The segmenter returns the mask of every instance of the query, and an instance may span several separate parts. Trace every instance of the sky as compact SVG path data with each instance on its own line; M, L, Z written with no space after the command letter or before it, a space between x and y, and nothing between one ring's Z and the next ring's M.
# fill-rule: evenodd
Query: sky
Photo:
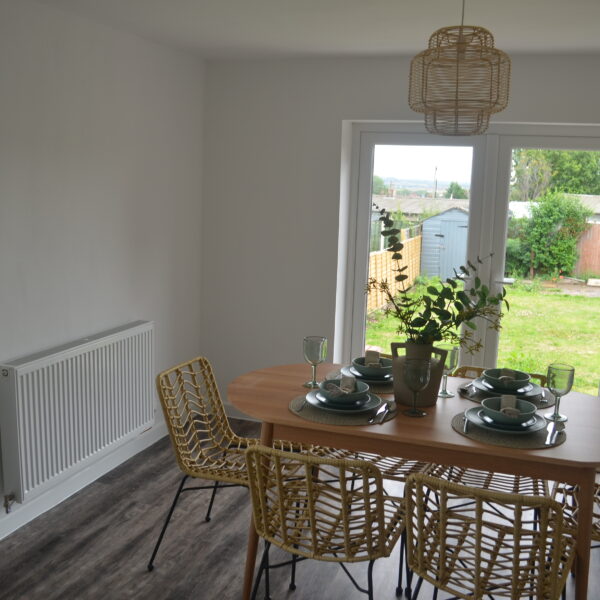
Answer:
M427 180L433 182L437 168L437 181L456 181L460 183L470 184L471 174L472 146L411 146L389 145L377 145L375 149L374 168L373 174L382 177L395 177L400 179L417 180Z

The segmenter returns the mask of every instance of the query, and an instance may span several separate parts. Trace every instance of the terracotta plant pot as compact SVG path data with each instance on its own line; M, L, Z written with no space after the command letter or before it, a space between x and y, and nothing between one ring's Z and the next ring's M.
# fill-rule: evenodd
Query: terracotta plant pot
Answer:
M416 344L410 343L391 343L392 357L392 367L394 391L394 396L397 403L408 406L412 406L413 394L404 382L404 364L407 358L429 358L431 362L430 378L429 385L418 394L417 403L418 408L436 405L445 361L448 350L434 347L433 344ZM404 354L399 353L399 349L404 349Z

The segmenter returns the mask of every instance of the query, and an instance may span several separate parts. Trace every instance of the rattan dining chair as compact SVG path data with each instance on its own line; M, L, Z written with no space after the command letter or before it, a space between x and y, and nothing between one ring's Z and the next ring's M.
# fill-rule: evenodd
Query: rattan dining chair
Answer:
M213 489L204 520L209 521L216 494L221 487L248 486L248 479L244 452L247 447L260 443L258 439L238 436L232 431L227 418L210 363L205 357L198 357L162 372L156 377L157 390L177 462L183 476L169 510L147 567L151 571L158 551L181 494L193 490ZM273 445L281 449L299 451L301 447L278 439ZM213 481L208 485L184 486L189 478Z
M577 524L578 505L577 500L578 486L575 486L560 482L556 482L553 487L552 492L552 497L561 504L565 518L571 527L576 528ZM592 548L600 548L600 473L596 473L596 483L594 489L594 496L593 513L591 534L592 544Z
M575 541L574 532L563 517L563 512L559 503L547 497L500 493L478 488L472 488L421 474L409 476L405 489L408 561L413 571L419 578L412 599L417 599L423 579L429 581L434 587L458 598L479 599L485 596L515 600L523 597L553 600L559 598L575 556ZM511 512L512 518L503 519L497 515ZM500 511L489 510L492 503L502 507Z
M261 580L265 576L265 598L269 598L270 589L269 570L291 564L291 578L290 589L295 589L296 563L307 558L339 563L357 589L373 598L373 564L376 559L389 556L404 528L404 506L402 497L390 496L384 493L382 474L371 463L363 461L329 459L305 454L284 452L262 446L252 446L246 452L255 529L265 542L265 547L253 588L252 599L256 598ZM344 563L368 561L367 588L360 587ZM269 550L272 545L279 547L292 555L292 559L272 565L269 561Z

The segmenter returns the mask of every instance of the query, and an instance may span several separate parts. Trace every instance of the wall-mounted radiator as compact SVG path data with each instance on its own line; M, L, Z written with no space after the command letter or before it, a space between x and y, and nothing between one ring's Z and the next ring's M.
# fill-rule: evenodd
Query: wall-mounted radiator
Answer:
M154 423L154 358L152 322L137 322L0 365L0 433L1 437L4 492L18 502L29 500L89 465Z

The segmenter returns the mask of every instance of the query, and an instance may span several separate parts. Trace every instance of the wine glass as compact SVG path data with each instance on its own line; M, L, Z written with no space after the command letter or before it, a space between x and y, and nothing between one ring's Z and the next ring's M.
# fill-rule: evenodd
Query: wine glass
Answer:
M442 390L439 392L438 397L445 398L454 397L454 393L447 391L447 379L449 374L454 371L457 366L458 362L458 347L452 347L448 349L448 353L445 360L444 368L444 372L442 380Z
M319 385L316 380L316 366L324 361L327 353L327 338L322 336L306 336L303 341L303 351L305 361L312 365L312 380L304 383L304 387L313 388L317 388Z
M544 415L547 420L557 422L567 422L568 417L559 413L559 406L561 397L569 393L572 387L574 379L574 367L563 363L554 363L548 366L547 375L547 386L549 390L555 398L555 404L554 411Z
M424 389L429 382L430 376L430 361L425 359L406 359L404 367L404 381L407 386L413 393L413 404L412 408L404 410L403 414L413 417L422 417L428 414L424 411L417 409L416 405L418 392Z

